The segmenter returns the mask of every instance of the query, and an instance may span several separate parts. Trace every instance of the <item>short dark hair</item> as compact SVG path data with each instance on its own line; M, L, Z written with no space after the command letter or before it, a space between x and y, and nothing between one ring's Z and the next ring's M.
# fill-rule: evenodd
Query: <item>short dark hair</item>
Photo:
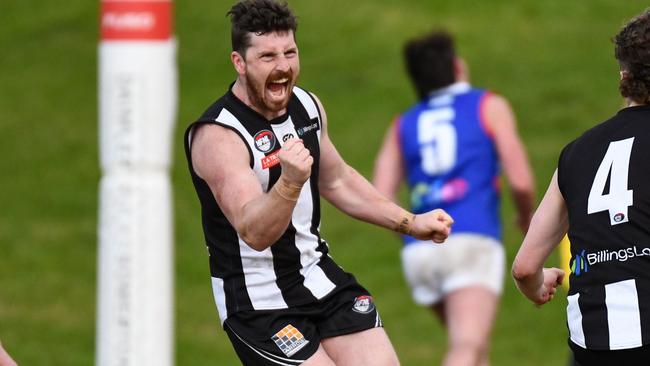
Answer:
M454 41L450 34L445 31L438 30L430 33L422 37L409 40L404 47L404 55L408 72L419 97L424 98L432 91L446 86L455 82L454 62L455 56L455 52Z
M629 21L614 38L615 48L615 56L619 63L624 74L620 82L619 89L623 97L627 97L637 102L646 104L650 102L650 8L643 13Z
M297 20L286 2L280 3L273 0L243 0L234 5L227 14L231 19L232 26L231 31L232 50L237 52L244 56L246 51L250 45L251 32L260 35L276 31L283 32L293 31L294 35L297 28Z

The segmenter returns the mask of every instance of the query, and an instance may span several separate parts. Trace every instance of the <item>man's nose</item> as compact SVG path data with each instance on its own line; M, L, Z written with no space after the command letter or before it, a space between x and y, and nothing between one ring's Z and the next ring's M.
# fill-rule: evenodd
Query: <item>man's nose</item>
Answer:
M276 69L280 71L289 71L290 69L290 65L288 59L284 56L280 56L277 61L276 65Z

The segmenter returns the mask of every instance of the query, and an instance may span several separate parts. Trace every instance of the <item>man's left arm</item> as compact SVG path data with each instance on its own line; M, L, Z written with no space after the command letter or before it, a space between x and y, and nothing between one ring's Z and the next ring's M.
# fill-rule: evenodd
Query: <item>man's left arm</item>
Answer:
M424 240L432 240L438 243L443 242L449 234L454 220L442 210L434 210L424 214L415 215L400 207L377 191L366 179L344 161L329 138L327 131L327 118L321 103L315 98L318 103L323 120L321 129L319 187L321 195L341 211L357 219L380 226Z

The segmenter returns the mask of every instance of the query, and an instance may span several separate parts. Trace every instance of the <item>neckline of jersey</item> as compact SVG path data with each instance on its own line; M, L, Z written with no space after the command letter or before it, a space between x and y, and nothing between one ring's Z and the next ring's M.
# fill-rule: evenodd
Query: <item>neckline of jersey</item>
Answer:
M263 121L267 123L275 125L285 123L290 115L289 110L291 103L287 105L285 113L279 116L269 120L263 115L252 108L237 97L232 90L234 83L233 81L228 89L227 95L233 102L241 107L244 111L249 113L254 117ZM290 97L290 101L294 96L292 90L292 94Z
M619 113L631 111L642 110L650 110L650 104L645 104L643 105L638 105L625 107L619 110Z

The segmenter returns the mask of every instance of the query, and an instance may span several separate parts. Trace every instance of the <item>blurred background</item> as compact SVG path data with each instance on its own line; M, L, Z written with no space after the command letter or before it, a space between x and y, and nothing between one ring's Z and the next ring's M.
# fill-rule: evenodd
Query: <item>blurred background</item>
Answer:
M405 40L434 28L445 28L456 35L458 51L469 62L472 83L508 97L517 115L520 131L534 166L539 201L552 174L561 148L585 129L611 116L623 103L617 91L618 72L610 39L628 19L648 6L638 0L542 1L399 0L366 0L294 1L289 3L299 17L298 41L302 67L300 85L318 94L330 118L330 136L345 159L367 177L371 177L373 161L386 128L393 116L415 100L404 70L401 51ZM0 0L0 264L0 340L21 365L91 365L94 361L95 336L98 185L100 176L98 154L97 54L99 1ZM180 102L174 144L172 176L175 212L175 343L177 365L239 365L218 320L211 291L207 258L200 223L199 205L188 175L181 141L185 126L225 91L235 74L230 63L229 1L179 0L175 2L175 30L179 43ZM426 310L415 306L403 281L399 260L400 240L390 232L351 220L325 203L322 230L338 263L353 273L372 292L403 365L434 365L440 362L446 340L440 325ZM502 306L493 336L492 361L494 365L564 365L568 355L563 296L539 310L519 295L508 275ZM513 209L506 190L502 212L509 266L523 237L514 227ZM560 265L555 255L549 265Z

